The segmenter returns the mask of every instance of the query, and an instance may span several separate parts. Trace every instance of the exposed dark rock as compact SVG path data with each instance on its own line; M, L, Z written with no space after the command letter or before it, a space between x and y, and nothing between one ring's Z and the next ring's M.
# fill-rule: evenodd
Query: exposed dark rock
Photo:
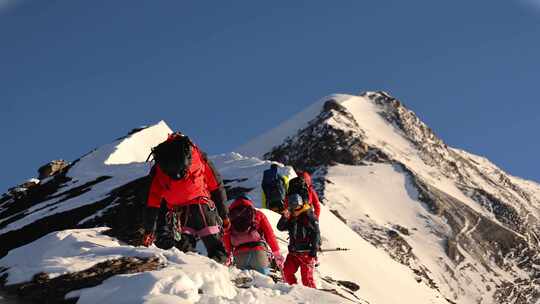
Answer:
M494 298L497 303L527 304L538 303L537 300L540 299L540 281L537 279L530 281L525 281L507 282L500 286L495 293Z
M0 256L4 256L11 249L25 245L51 232L67 229L96 227L97 226L107 226L113 228L109 234L129 244L137 244L141 241L137 230L142 226L143 203L146 201L149 177L143 177L112 190L108 196L96 202L63 212L44 217L21 228L10 231L0 235L0 241L2 245L0 252ZM47 200L57 198L58 200L42 208L54 208L59 204L69 199L91 191L92 187L110 178L106 176L100 177L95 180L65 191L60 191L71 179L64 173L57 175L47 183L33 189L23 198L5 202L1 207L0 219L7 218L0 226L3 227L27 215L28 209Z
M385 243L384 247L394 259L403 264L411 267L410 259L416 259L412 251L412 248L407 242L399 233L394 230L387 230L388 239Z
M455 249L458 244L471 251L477 251L478 258L485 256L489 256L499 262L502 267L502 261L512 248L520 248L527 245L526 241L515 232L489 219L484 217L460 201L437 189L428 185L417 178L414 178L414 183L420 194L420 199L427 204L429 210L445 218L447 222L453 230L453 238L448 240L448 247L453 249L449 249L449 253ZM459 254L452 253L448 256L453 259ZM431 206L435 203L435 207Z
M36 179L31 179L15 187L9 188L7 193L4 195L11 197L15 199L21 199L28 195L29 191L35 188L40 185L40 181Z
M79 222L89 216L106 207L114 198L109 197L101 201L64 212L54 214L40 219L19 229L12 230L0 235L0 242L2 246L0 250L0 257L6 255L9 250L25 245L42 237L50 232L75 228L79 226ZM22 218L24 214L18 214L5 222L12 222L14 218ZM5 225L3 222L3 228Z
M41 180L59 173L63 170L68 167L68 163L63 160L54 160L44 165L38 169L39 179Z
M538 218L530 219L527 209L515 207L522 205L524 201L529 202L532 206L540 204L539 200L512 181L508 175L501 170L495 167L487 171L481 169L482 165L472 156L458 150L449 148L426 124L421 121L415 113L408 109L400 102L385 92L368 93L366 96L385 109L379 114L402 132L420 152L420 156L427 165L440 168L440 172L457 183L464 194L481 204L487 211L492 212L499 221L508 228L525 235L529 241L534 242L536 247L540 248L540 237L538 233L540 226ZM483 183L493 188L492 192L486 192L472 175L481 178Z
M405 227L398 225L394 225L393 228L398 231L402 234L407 236L411 235L410 234L409 230Z
M244 195L250 192L254 188L249 188L238 186L234 186L230 184L245 182L248 178L239 178L237 179L230 180L224 179L223 182L224 182L228 200L233 200L242 195Z
M388 233L387 231L388 236L392 239L398 239L396 238L400 237L398 232L394 230L388 230Z
M49 199L61 196L63 193L58 193L59 189L66 186L66 184L72 179L66 175L67 171L78 161L75 161L67 168L60 173L56 175L45 183L41 183L37 186L27 190L24 196L18 197L10 195L4 195L4 199L0 202L0 219L6 218L17 213L23 212L31 207Z
M267 159L280 162L292 166L297 169L313 172L321 166L333 165L337 163L352 165L360 165L367 154L373 157L381 157L382 152L373 150L363 142L364 135L360 130L357 123L352 115L348 110L334 100L328 100L324 105L323 110L316 118L309 122L307 127L301 130L293 137L289 138L281 145L273 148L272 151L263 156ZM343 128L349 128L345 132Z
M355 283L350 281L338 280L339 284L343 286L352 291L357 291L361 288L360 287L359 285Z
M120 259L110 260L97 264L86 270L78 272L66 274L52 279L45 273L36 274L30 282L5 286L5 290L12 294L16 294L27 302L44 304L53 303L76 303L78 298L65 299L66 294L72 291L99 285L105 280L115 275L134 273L159 269L162 265L157 257L151 258L125 257Z
M143 220L145 205L149 187L150 180L149 176L145 176L117 188L110 192L109 196L99 203L106 202L107 208L84 222L78 224L78 228L88 228L100 226L106 226L112 228L107 234L131 245L138 246L142 238L141 229L143 226ZM89 214L86 218L93 215Z
M484 190L482 189L466 189L463 191L468 191L473 199L481 204L485 208L490 210L495 216L497 220L506 226L515 231L519 233L525 233L526 229L520 216L516 209L510 205L503 202Z
M501 269L511 272L513 267L517 266L531 275L530 285L510 283L512 287L512 292L497 291L497 299L501 300L497 303L533 303L531 302L519 302L521 295L526 295L527 299L539 300L538 294L530 291L540 288L540 281L533 279L536 273L535 260L539 256L538 250L530 247L530 243L515 231L479 214L475 211L458 200L433 187L429 186L415 177L415 184L420 194L420 198L424 201L430 210L434 211L438 215L444 217L454 232L453 236L447 239L446 247L447 255L458 265L465 259L461 250L466 250L468 254L474 257L485 269L484 271L494 273L488 263L493 260ZM506 295L504 302L502 300Z
M337 280L328 276L320 278L324 281L346 291L348 295L354 296L351 298L346 297L336 289L321 289L334 294L344 298L351 302L356 303L364 303L365 301L360 299L359 297L355 295L355 292L359 290L361 286L354 282L342 280Z
M447 239L446 246L446 252L449 257L453 261L457 264L461 263L463 261L464 257L459 250L458 247L457 241L454 239Z

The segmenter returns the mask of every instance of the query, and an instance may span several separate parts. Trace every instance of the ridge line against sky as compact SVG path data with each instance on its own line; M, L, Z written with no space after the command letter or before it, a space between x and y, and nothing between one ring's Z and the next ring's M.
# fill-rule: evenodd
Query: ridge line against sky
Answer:
M94 148L125 134L132 128L164 120L174 129L182 130L211 154L227 152L286 120L323 96L333 93L357 94L363 91L386 90L413 111L449 145L486 157L512 175L540 181L540 173L534 164L540 148L537 138L540 108L536 90L540 65L540 1L519 0L500 2L481 0L473 2L463 0L435 3L426 0L374 2L345 1L331 4L325 1L312 1L257 3L242 1L232 3L113 1L64 1L0 0L0 67L1 114L0 134L4 142L3 157L9 160L0 179L0 188L6 189L35 175L39 166L53 159L74 160Z

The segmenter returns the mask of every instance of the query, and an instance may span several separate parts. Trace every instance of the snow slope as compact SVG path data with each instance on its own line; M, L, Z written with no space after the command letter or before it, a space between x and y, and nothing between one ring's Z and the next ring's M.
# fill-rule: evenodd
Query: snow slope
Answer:
M396 231L398 227L407 229L409 235L399 233L412 248L412 254L416 257L407 262L416 263L421 260L421 265L429 270L429 276L438 283L438 288L446 295L452 295L457 292L456 298L460 298L460 303L477 303L479 296L475 293L467 293L460 290L460 284L446 278L448 274L445 265L453 265L453 261L446 255L445 243L446 235L450 234L451 228L443 219L432 214L424 203L420 201L418 192L410 180L410 176L399 167L391 164L370 164L366 166L354 166L340 165L330 168L326 177L329 182L325 190L325 201L327 208L337 210L347 221L349 226L360 234L368 236L373 227L377 229L384 228L390 231ZM483 289L485 285L480 274L455 272L455 280L462 284L468 284L470 289L474 289L487 293ZM495 283L491 283L491 291L495 290ZM483 267L477 263L472 263L478 268Z
M415 274L409 269L393 260L383 251L376 248L362 238L341 221L324 206L321 206L321 215L320 219L321 231L324 247L328 248L343 247L352 249L345 252L331 252L325 253L320 257L321 265L317 271L318 285L322 283L320 278L327 276L340 280L348 280L358 283L361 287L358 295L371 303L389 304L404 300L408 303L447 303L436 291L429 289L426 285L417 283ZM234 184L246 188L255 188L249 194L256 206L261 207L260 190L259 185L263 171L269 167L270 162L251 157L244 157L236 153L217 155L211 158L226 179L241 178L248 179ZM264 211L275 228L279 219L278 214L264 209ZM285 254L287 244L281 243L281 251ZM284 240L288 237L282 233L277 234ZM393 292L387 292L390 287Z
M67 230L50 234L30 244L14 250L0 261L1 265L9 268L8 284L14 284L30 280L37 273L45 272L52 278L68 273L84 270L100 262L127 256L140 257L158 256L165 266L162 270L143 273L116 276L107 280L100 286L70 293L70 297L80 296L78 303L154 303L159 300L163 303L209 303L269 303L275 301L290 303L322 301L326 303L342 303L345 299L299 286L291 287L285 284L274 284L271 279L252 272L242 272L234 268L227 268L197 254L183 254L176 249L162 250L153 246L149 248L125 245L110 237L101 234L106 228ZM371 303L391 304L405 299L410 303L445 303L435 292L416 282L410 270L394 261L362 239L324 208L321 215L323 236L327 246L348 246L351 250L347 252L333 253L325 253L320 257L321 267L317 271L317 284L323 288L327 285L319 278L325 276L358 282L362 285L358 296ZM253 288L249 290L238 289L231 281L238 277L248 277L254 280ZM278 215L268 210L264 210L273 225L277 224ZM283 234L277 233L283 239L287 237ZM286 246L282 244L282 251L286 251ZM393 292L387 292L390 285ZM211 302L217 299L222 302ZM198 290L202 290L202 297Z
M111 277L98 286L69 293L66 298L79 297L78 304L124 303L128 304L137 303L202 303L269 303L275 301L283 303L308 303L318 301L326 303L342 303L344 299L329 293L298 286L293 287L286 284L275 284L270 278L251 271L244 271L226 267L198 254L185 254L174 248L166 251L153 246L147 248L124 245L112 238L101 233L108 228L68 230L50 234L28 245L12 251L1 261L3 265L10 267L8 285L28 280L34 273L45 272L51 277L86 269L105 260L129 256L146 258L152 256L157 256L165 267L159 270ZM251 282L248 289L236 287L235 281L239 278L248 278Z

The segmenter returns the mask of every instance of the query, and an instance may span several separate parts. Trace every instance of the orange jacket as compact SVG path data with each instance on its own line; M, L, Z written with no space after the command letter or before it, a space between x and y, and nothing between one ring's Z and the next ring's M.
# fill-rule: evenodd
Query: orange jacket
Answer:
M160 169L158 165L154 166L154 172L147 202L148 207L160 208L162 198L166 201L169 208L196 203L206 203L211 197L211 192L219 188L220 184L208 162L202 154L198 147L192 146L192 161L187 174L185 178L178 180L173 180Z

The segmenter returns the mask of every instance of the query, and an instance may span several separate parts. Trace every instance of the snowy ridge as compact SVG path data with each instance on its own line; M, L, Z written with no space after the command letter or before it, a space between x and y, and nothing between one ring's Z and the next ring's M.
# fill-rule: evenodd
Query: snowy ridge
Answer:
M301 112L260 136L237 148L234 151L246 156L254 156L262 159L267 152L272 148L280 144L284 138L295 135L296 131L306 126L310 120L320 112L324 104L324 102L330 99L342 100L347 98L347 95L335 94L323 98L311 105Z
M67 173L67 182L61 186L60 193L52 195L53 199L47 199L29 208L5 218L0 219L0 234L19 229L41 218L81 207L85 205L91 204L104 198L114 189L136 179L147 175L151 165L145 162L152 148L164 140L173 131L162 121L157 124L109 144L103 146L82 157L74 163ZM79 187L87 187L93 189L73 197L70 191ZM6 206L0 206L0 210Z

